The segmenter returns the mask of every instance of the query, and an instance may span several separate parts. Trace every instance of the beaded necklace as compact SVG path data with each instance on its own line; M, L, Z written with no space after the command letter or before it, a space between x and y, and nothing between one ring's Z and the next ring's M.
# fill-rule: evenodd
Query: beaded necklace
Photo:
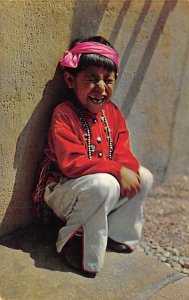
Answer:
M88 152L88 156L91 161L92 158L92 152L96 151L95 150L95 146L91 144L91 135L89 126L82 112L79 108L80 107L76 107L77 110L79 115L79 118L82 122L82 126L85 131L85 135L84 135L87 142ZM101 119L103 123L104 121L105 127L105 131L107 131L107 139L109 143L109 153L108 157L111 161L112 157L113 147L113 142L111 134L111 130L109 126L108 121L106 117L105 112L103 109L101 112L102 114Z

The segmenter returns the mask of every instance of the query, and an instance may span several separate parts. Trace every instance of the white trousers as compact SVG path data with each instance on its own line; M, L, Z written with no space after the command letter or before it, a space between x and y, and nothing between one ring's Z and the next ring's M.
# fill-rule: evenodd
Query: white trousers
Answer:
M75 179L70 179L63 183L59 183L55 185L49 184L46 188L44 199L48 206L52 208L55 214L61 219L66 222L66 226L62 227L59 232L56 244L58 253L60 253L63 247L66 243L78 230L82 229L83 233L83 270L91 272L98 272L102 267L107 244L108 237L116 241L126 245L133 249L138 242L141 236L143 221L143 209L144 199L147 193L152 188L153 179L152 175L145 167L140 167L141 187L141 191L131 199L126 198L120 199L120 185L114 176L106 173L100 173L83 176Z

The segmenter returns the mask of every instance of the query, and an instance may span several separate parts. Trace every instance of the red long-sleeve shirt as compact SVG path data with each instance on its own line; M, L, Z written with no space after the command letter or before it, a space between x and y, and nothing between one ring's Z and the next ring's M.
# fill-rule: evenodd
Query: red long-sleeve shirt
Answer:
M91 144L95 145L95 150L92 154L92 159L90 160L88 156L88 150L86 138L84 137L85 131L82 126L82 122L79 118L78 111L75 109L70 101L65 101L57 106L54 111L51 122L48 135L48 146L45 150L45 153L51 161L56 162L62 175L71 178L76 178L85 175L104 172L109 173L116 177L119 182L120 180L120 170L122 166L124 166L138 173L139 163L131 151L129 133L124 116L116 106L110 101L103 107L110 128L113 141L113 149L112 160L108 160L109 150L109 142L107 138L108 134L105 128L105 123L101 120L102 114L101 112L94 114L89 112L83 111L82 112L90 129L91 139Z

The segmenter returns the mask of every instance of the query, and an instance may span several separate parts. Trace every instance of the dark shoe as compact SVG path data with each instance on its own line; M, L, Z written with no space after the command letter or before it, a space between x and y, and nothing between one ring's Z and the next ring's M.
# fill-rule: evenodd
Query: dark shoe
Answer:
M64 253L64 257L68 266L69 266L77 271L81 274L85 276L91 278L93 278L97 275L95 274L97 273L93 272L84 271L82 267L83 252L82 247L82 236L74 236L68 243L63 253Z
M109 247L116 252L123 253L130 253L134 251L129 247L128 246L115 241L109 238L108 241L108 247Z
M77 240L73 238L73 240L70 240L66 246L64 253L64 256L68 265L79 271L83 270L82 269L82 238L79 240Z

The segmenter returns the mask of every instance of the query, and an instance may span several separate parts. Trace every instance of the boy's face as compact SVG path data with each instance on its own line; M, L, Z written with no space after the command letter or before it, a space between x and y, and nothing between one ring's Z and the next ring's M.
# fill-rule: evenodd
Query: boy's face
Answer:
M102 110L104 106L111 98L114 90L115 82L115 73L104 69L105 68L94 67L96 66L91 66L80 72L74 77L68 73L64 76L69 88L73 88L76 96L81 105L87 110L93 113L97 113Z

